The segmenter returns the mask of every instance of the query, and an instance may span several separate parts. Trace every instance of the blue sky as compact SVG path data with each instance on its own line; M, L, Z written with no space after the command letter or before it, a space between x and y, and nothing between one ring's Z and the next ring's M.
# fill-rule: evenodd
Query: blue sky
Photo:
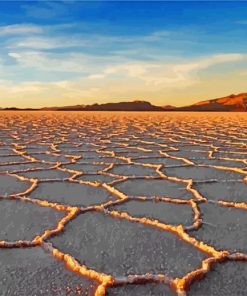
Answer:
M160 105L184 105L203 99L226 95L230 93L246 91L247 67L247 2L188 2L184 1L176 2L139 1L135 2L57 1L16 1L1 1L0 9L0 106L37 107L41 106L81 104L125 100L144 99Z

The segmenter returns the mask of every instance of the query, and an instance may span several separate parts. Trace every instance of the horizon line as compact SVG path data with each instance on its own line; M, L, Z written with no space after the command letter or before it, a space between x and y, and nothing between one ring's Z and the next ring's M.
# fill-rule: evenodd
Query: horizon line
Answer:
M247 94L247 90L245 93L244 91L236 94L234 93L225 96L213 98L212 97L207 99L197 101L197 102L191 104L181 105L166 104L164 105L158 105L149 100L141 99L134 99L130 101L128 100L130 99L125 99L118 101L111 101L100 103L97 102L97 101L90 104L80 104L60 105L51 106L31 107L19 107L15 106L3 107L0 106L0 110L9 109L14 108L24 110L30 109L37 110L45 108L58 108L65 107L84 106L100 105L109 104L113 104L126 103L141 102L145 102L149 103L154 106L159 107L164 107L169 106L177 108L195 105L196 104L200 102L208 101L213 100L224 98L232 96L237 96L245 94ZM189 99L184 99L187 100Z

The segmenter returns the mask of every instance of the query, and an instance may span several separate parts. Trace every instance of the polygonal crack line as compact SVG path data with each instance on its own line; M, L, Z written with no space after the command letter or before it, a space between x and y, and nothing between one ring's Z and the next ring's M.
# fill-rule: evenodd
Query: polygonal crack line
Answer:
M205 276L211 272L213 266L214 266L221 263L229 261L236 261L234 262L242 261L247 262L247 254L239 253L237 253L229 254L226 250L217 256L208 258L202 261L202 263L201 267L189 273L182 278L178 278L174 280L174 284L177 288L178 295L181 295L179 294L180 292L182 296L186 295L185 291L187 291L190 287L192 283L198 280L200 280Z
M231 179L235 181L240 181L245 179L247 175L247 171L243 170L242 168L236 167L231 167L215 165L205 164L196 164L192 165L188 165L183 167L192 167L208 168L212 168L216 169L220 171L228 171L238 173L243 175L243 179ZM205 180L203 181L194 181L197 182L206 182L211 180ZM167 177L171 177L167 175L166 175L163 173L161 173ZM177 167L182 167L181 165L179 166L174 166ZM182 177L181 180L185 180L187 179L182 179ZM166 166L163 167L166 168ZM179 179L180 179L180 178L176 177ZM216 181L218 180L216 179L215 179Z
M24 202L29 202L35 205L36 206L44 207L48 207L56 211L63 212L67 213L58 221L58 222L54 227L53 229L46 229L41 235L37 235L32 239L34 240L20 240L11 242L7 241L0 241L0 248L13 248L32 247L42 245L43 241L52 236L64 230L64 228L65 224L69 222L71 220L76 217L76 216L80 211L81 210L75 207L68 207L54 203L46 202L48 201L37 200L33 200L27 197L23 196L16 196L14 197L6 198L6 200L10 200L13 199L17 200L19 199Z
M154 156L150 157L146 157L142 156L144 157L137 157L133 158L133 159L132 163L138 165L148 164L149 163L138 162L139 159L150 159L150 158L159 160L162 159L166 159L166 157ZM187 164L168 165L160 163L160 164L157 164L163 166L163 168L172 168L187 167L192 166ZM150 162L150 165L157 165L154 163Z
M182 183L188 185L184 188L188 191L192 193L196 200L203 202L207 200L207 199L200 194L194 187L193 189L193 180L191 179L182 179L175 177L171 177L164 174L159 170L162 168L162 165L159 165L158 164L156 172L160 175L158 177L154 176L125 176L124 178L113 181L111 184L112 185L118 184L125 181L129 180L134 179L157 180L167 180L174 181L178 183ZM115 174L112 176L117 176L122 177L119 175L115 175Z
M80 212L88 211L100 208L102 208L117 204L129 198L125 194L111 186L105 183L102 184L98 182L94 182L77 180L68 180L72 183L79 184L88 185L95 188L101 188L106 190L117 198L116 200L111 200L104 202L100 204L91 205L86 207L72 206L68 204L53 202L42 199L36 198L32 198L28 197L34 189L36 189L40 183L51 183L55 180L50 179L39 181L36 179L28 179L28 178L16 175L18 177L21 179L30 180L34 180L33 185L24 192L10 195L7 197L1 197L7 199L20 199L24 201L29 202L44 207L49 207L59 211L69 211L76 209Z
M234 161L241 162L245 164L246 164L246 160L245 159L237 158L222 157L214 157L213 159L225 160L228 161L226 160L230 161Z
M16 154L21 156L32 162L38 162L39 160L29 155L24 151L20 151L16 149L13 149L13 150Z
M115 277L111 275L99 272L91 268L90 268L83 264L80 264L74 257L69 254L65 254L58 249L53 247L52 243L43 242L42 246L45 250L50 252L56 259L63 261L65 265L69 270L89 279L96 280L99 284L95 292L94 296L104 296L106 292L107 287L120 286L128 284L136 284L159 283L163 283L169 286L174 289L173 279L165 275L161 274L149 274L151 273L143 274L138 274L119 277Z
M32 184L26 191L19 193L10 195L11 197L20 196L25 196L31 194L38 186L38 184L45 183L62 182L66 181L71 183L72 184L77 184L88 185L95 188L101 188L105 189L110 193L114 195L118 198L126 198L126 195L119 191L113 187L110 186L110 184L102 183L96 181L92 182L93 181L75 180L72 175L72 177L60 179L47 179L39 181L38 179L24 177L16 174L9 174L9 175L17 177L19 180L32 182ZM119 180L115 180L119 182L126 180L126 178ZM64 206L70 207L70 205L66 205ZM77 172L75 176L78 176Z
M6 172L12 175L14 174L17 175L20 173L36 171L37 170L48 170L57 169L57 167L58 167L60 163L58 163L54 164L54 165L47 168L44 168L40 166L28 168L26 169L14 170L10 172ZM25 162L27 163L23 163L26 164L30 164L35 162ZM37 162L34 163L40 164L43 163L39 161ZM16 163L15 165L22 164L20 163ZM1 164L0 166L1 168Z
M1 162L0 166L12 165L25 164L30 163L30 161L23 161L19 162L21 161L16 162L12 161L13 162L9 161L7 162ZM7 154L6 156L8 156ZM11 156L10 154L9 156Z
M162 201L162 202L175 204L182 205L189 205L191 208L193 212L193 224L191 225L183 225L185 231L186 230L198 230L202 223L201 214L200 210L198 206L198 203L202 203L191 199L190 200L174 199L169 197L151 196L153 197L139 196L127 196L121 200L115 202L111 202L111 204L105 204L104 208L107 208L113 205L120 204L133 200L140 201ZM162 223L164 223L159 220L157 218L157 221ZM121 211L121 213L127 213L122 211ZM206 201L202 201L203 204Z
M246 261L247 263L247 254L245 254L237 252L238 253L234 253L230 254L227 256L228 260L235 261Z
M129 178L136 178L134 179L147 177L153 178L157 178L160 174L158 170L161 165L145 163L136 163L130 160L131 161L126 164L125 163L119 164L112 163L105 169L98 172L101 173L107 173L112 176L120 178L126 177ZM145 175L141 176L135 175L134 174L129 176L127 176L110 172L109 171L115 167L119 167L124 166L127 165L136 165L150 168L155 169L154 171L154 175L148 175L150 176Z
M8 176L17 178L20 181L25 181L32 184L28 187L25 191L11 194L8 196L12 197L26 195L30 193L36 188L38 187L38 181L37 179L27 178L23 176L18 175L18 174L11 173L5 172L7 173L0 173L0 175L6 175Z
M221 260L227 256L229 252L217 252L214 248L196 240L184 232L182 225L176 226L172 226L168 224L161 223L156 220L153 220L145 218L134 218L126 213L114 211L109 211L105 208L99 206L94 209L95 210L109 215L115 218L126 219L131 222L141 223L145 225L153 226L172 233L176 235L186 242L190 244L194 247L212 257L210 257L202 261L202 266L180 278L173 279L163 274L155 274L133 275L123 277L115 278L111 275L104 274L91 269L84 265L80 265L77 260L72 257L71 255L63 253L56 248L53 247L52 243L47 243L43 240L55 234L50 232L48 236L39 241L39 245L43 246L47 250L51 252L53 256L65 262L66 267L74 272L78 273L85 277L85 276L98 281L100 284L95 292L95 296L101 296L105 295L107 286L117 286L127 284L134 284L159 283L157 282L167 284L181 296L186 294L186 290L192 281L200 277L209 271L211 266L212 262ZM58 232L63 230L65 224L75 218L79 213L78 209L73 213L68 214L66 221L62 226L62 228L58 231L55 230L57 235Z
M114 163L110 163L107 167L103 169L98 171L98 173L102 173L107 172L113 168L114 168L115 164L114 166Z
M123 178L115 181L114 180L114 184L122 183L123 182L129 180L165 180L172 181L178 183L182 183L188 185L183 189L186 189L191 192L192 183L192 179L179 179L175 177L170 177L163 174L162 172L158 171L159 172L159 176L145 176L147 175L141 176L124 176L112 174L110 175L114 176L118 176ZM192 195L194 195L196 199L203 200L207 200L203 197L199 197L201 196L198 192L198 198L196 198L195 194ZM192 190L197 192L197 190L193 189ZM163 165L158 165L159 167ZM159 168L158 169L159 171Z
M188 158L174 156L169 154L169 153L164 152L161 150L158 152L162 155L166 156L167 158L179 160L183 161L185 164L194 165L196 164L190 160L186 159Z
M65 161L60 164L69 164L74 162L75 161L74 159L78 156L71 155L73 156L68 155L64 155L56 153L48 152L50 151L33 152L32 156L31 156L27 153L24 151L17 151L16 153L21 156L25 158L33 163L37 163L39 162L46 163L51 165L55 165L60 162L54 161L52 161L40 159L35 158L35 155L43 154L55 156L63 156L69 159L67 160L69 161Z
M236 202L229 202L221 200L217 201L212 201L215 203L223 207L232 207L238 209L246 210L247 212L247 203L241 202L242 203ZM244 256L245 260L247 260L247 253L246 255L241 253L235 253L238 254L242 254L240 255ZM246 214L247 216L247 213ZM237 257L238 259L238 256Z
M214 201L216 200L209 200L206 202L210 203L215 204L221 207L227 207L239 209L247 211L247 203L241 202L230 202L222 200ZM229 258L234 258L235 255L233 254L236 254L236 258L238 261L238 254L244 260L247 260L247 254L236 252L238 253L231 253L227 250L224 251L228 252L230 257ZM203 219L200 219L200 226L203 224L208 224L214 226L214 225L207 222L204 222ZM196 229L195 230L199 229L199 227L195 228L185 227L184 228L185 231L192 230ZM197 207L198 212L199 210L199 215L201 214L200 211L201 210ZM242 259L239 259L239 260L243 260ZM231 259L233 260L235 259ZM247 213L246 214L247 216Z
M223 207L233 207L239 209L247 210L247 203L243 202L232 202L221 200L208 200L207 202L209 203L216 204Z
M69 164L70 163L75 163L82 158L80 155L65 154L63 155L64 154L59 154L59 156L63 156L69 158L70 160ZM66 163L61 163L64 164Z
M70 169L63 167L60 166L64 164L60 163L58 164L60 165L56 168L61 171L70 173L72 174L68 179L69 181L73 181L75 178L80 176L83 175L83 172L75 170Z
M75 181L90 182L90 184L99 185L100 183L103 187L104 185L105 184L111 186L119 182L124 181L128 179L128 177L115 175L115 174L103 172L99 173L87 173L85 174L81 172L81 173L73 175L74 176L68 179L70 181ZM116 179L109 182L98 182L97 180L93 181L88 181L75 179L78 177L85 176L97 176L95 175L100 176L106 176L115 178Z
M117 204L129 198L127 196L123 194L119 191L112 187L104 183L104 184L89 182L73 181L75 182L70 182L72 183L89 185L93 187L96 187L105 189L110 193L114 195L117 199L115 200L110 200L103 202L99 204L95 204L87 206L73 206L69 204L64 204L64 203L48 201L44 199L35 198L31 198L25 195L21 194L10 195L9 198L16 199L20 199L34 204L38 204L39 206L48 207L52 208L59 211L69 211L75 209L76 209L80 212L90 211L95 209L102 208ZM52 180L50 181L44 181L44 183L53 182ZM38 183L43 183L43 181L42 181Z
M201 277L210 271L212 263L224 260L229 255L229 251L218 251L213 247L206 244L202 242L197 240L186 233L182 225L174 226L167 224L162 223L157 220L153 220L145 217L140 218L136 218L128 214L129 213L114 211L116 210L110 211L104 208L103 212L106 214L111 216L115 218L125 219L131 222L135 222L155 227L172 233L178 236L179 238L188 243L200 251L205 253L211 256L203 260L201 267L190 272L181 278L175 278L174 280L170 281L170 285L175 289L179 296L183 296L186 295L186 291L192 282L196 279ZM102 211L101 209L98 210Z
M104 183L102 183L110 186L112 186L118 183L118 182L122 182L123 181L128 180L128 177L123 176L119 177L114 175L110 173L105 173L101 175L104 175L112 177L115 177L116 179L110 182Z
M243 177L243 179L245 175L246 176L247 176L247 171L244 171L243 169L236 167L228 167L224 166L212 165L207 165L199 164L195 166L200 167L206 167L213 168L224 171L231 171L242 174L244 175ZM236 180L238 180L237 178Z
M192 193L196 200L203 201L207 200L206 199L206 198L201 195L194 187L193 189L193 179L184 179L176 177L172 177L165 174L161 171L163 165L159 165L157 169L157 172L160 176L163 179L187 184L186 189L188 191Z
M231 202L220 200L216 201L216 203L217 203L221 206L229 207L233 207L239 209L247 210L247 203L241 202Z

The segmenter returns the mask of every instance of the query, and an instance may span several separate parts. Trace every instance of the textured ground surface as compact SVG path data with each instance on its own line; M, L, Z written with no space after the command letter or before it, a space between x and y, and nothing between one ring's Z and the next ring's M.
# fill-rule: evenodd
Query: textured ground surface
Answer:
M245 114L237 113L137 113L15 112L0 112L0 279L1 295L12 296L41 295L150 296L226 296L230 295L243 296L247 295L247 134L247 119Z

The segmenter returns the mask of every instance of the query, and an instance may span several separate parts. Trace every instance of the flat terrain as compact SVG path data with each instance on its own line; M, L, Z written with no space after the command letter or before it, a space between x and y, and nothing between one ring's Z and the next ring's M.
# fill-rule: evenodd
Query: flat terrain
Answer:
M31 112L1 111L0 119L0 294L6 296L63 296L67 295L124 296L247 296L247 118L245 113L212 113L92 112Z

